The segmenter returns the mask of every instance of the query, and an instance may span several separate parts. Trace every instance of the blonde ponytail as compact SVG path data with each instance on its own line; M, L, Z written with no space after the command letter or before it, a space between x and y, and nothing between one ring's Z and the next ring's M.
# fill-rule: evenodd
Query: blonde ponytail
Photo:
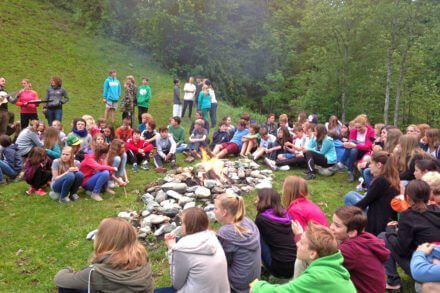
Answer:
M239 235L243 237L243 234L247 234L251 232L240 224L243 219L244 219L245 215L245 206L244 201L242 197L237 195L222 194L216 198L219 200L221 207L229 212L233 217L233 225L235 230Z

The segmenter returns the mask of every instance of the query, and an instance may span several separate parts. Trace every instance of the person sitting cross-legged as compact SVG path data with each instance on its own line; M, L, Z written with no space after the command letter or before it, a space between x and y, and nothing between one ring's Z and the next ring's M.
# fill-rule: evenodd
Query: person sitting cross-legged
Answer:
M126 144L127 150L128 162L133 165L134 172L138 170L138 165L141 165L141 168L145 170L149 169L148 165L149 159L149 153L154 149L153 145L147 142L141 138L141 132L137 129L133 131L132 138L128 140Z
M213 155L219 157L217 158L222 158L229 154L238 155L243 144L242 140L243 136L249 134L249 130L246 127L246 121L241 119L237 125L237 129L232 138L229 142L221 143L223 144L216 145L212 153Z
M163 173L167 170L163 167L165 162L170 162L172 167L172 168L176 167L176 143L174 140L172 135L168 133L168 129L165 127L161 127L159 130L159 135L156 140L157 153L154 158L154 163L156 168L155 171L159 173Z

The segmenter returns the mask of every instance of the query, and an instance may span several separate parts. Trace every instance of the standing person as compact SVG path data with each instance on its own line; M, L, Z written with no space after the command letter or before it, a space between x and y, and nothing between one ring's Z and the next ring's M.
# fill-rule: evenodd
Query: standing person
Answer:
M217 235L224 250L228 264L228 275L231 288L231 292L238 293L245 292L249 292L249 284L255 279L260 277L261 271L261 258L260 235L257 227L250 219L245 216L245 207L243 198L237 195L223 194L215 198L215 207L214 211L216 219L224 225L218 231Z
M70 100L66 91L62 86L62 82L61 77L55 76L50 79L50 85L46 92L46 100L49 102L43 106L43 112L45 115L49 125L51 125L54 120L62 121L62 116L63 112L61 107Z
M6 83L6 79L5 78L0 76L0 135L5 134L6 134L9 121L8 106L8 102L11 102L11 98L9 94L6 91L5 87Z
M263 264L273 276L280 278L292 278L294 271L294 267L296 256L296 246L293 233L291 227L291 219L288 213L282 208L280 196L276 191L270 188L263 188L258 193L256 203L257 215L255 221L260 233L260 240Z
M153 293L153 285L152 274L146 249L137 239L136 231L126 220L119 218L106 218L100 222L93 246L93 254L90 265L75 273L71 268L62 268L53 279L60 292L137 292Z
M385 261L389 258L390 252L385 246L384 241L371 234L364 231L367 220L366 214L359 208L352 206L344 206L339 208L334 212L332 222L330 227L335 237L340 243L340 250L344 258L343 266L349 271L351 279L359 293L381 292L385 292L386 283L384 278L385 272L384 265Z
M150 87L149 84L149 78L145 77L142 78L142 83L138 88L137 97L138 117L138 123L141 124L142 122L142 114L147 113L150 106L150 101L152 96L152 92Z
M17 100L15 104L20 107L20 121L22 129L26 128L28 125L30 120L38 120L38 114L37 110L38 104L28 102L32 101L39 100L37 92L34 91L30 82L28 79L24 79L20 82L23 88L17 92L16 98Z
M211 98L209 92L209 88L205 83L202 87L202 91L199 93L198 102L198 106L202 113L204 120L208 121L208 114L211 108Z
M185 83L184 88L184 93L185 91L184 98L184 103L183 107L182 118L184 118L187 106L188 108L188 116L190 120L191 118L192 110L195 97L196 90L196 86L194 84L194 78L190 77L187 83Z
M109 115L110 113L111 122L114 123L114 119L115 111L117 107L117 103L120 97L121 93L121 85L117 77L117 73L115 69L111 69L107 78L104 83L103 90L103 102L105 103L106 107L104 115L104 120L109 122Z
M122 119L127 119L129 120L131 125L133 125L133 116L135 104L134 105L136 98L136 87L134 83L131 79L127 79L124 83L124 95L121 101L120 108L120 109L122 113Z
M278 285L272 285L265 281L259 281L252 284L250 292L254 293L285 292L308 292L313 293L324 292L355 293L356 290L350 278L350 274L342 265L343 257L338 249L338 243L329 228L311 223L309 223L308 228L297 244L297 258L308 264L308 266L302 275L286 284Z
M193 207L184 210L182 214L182 226L183 236L176 243L176 236L169 234L165 234L165 241L168 248L168 254L170 265L171 278L174 290L183 293L203 292L218 293L229 292L230 288L228 279L227 268L227 261L221 245L214 232L209 230L209 221L205 212L200 207Z
M211 99L210 101L211 103L209 111L209 113L211 121L211 125L216 125L217 119L217 102L215 93L214 89L210 80L205 80L205 84L209 87L208 91Z
M177 116L181 117L182 107L182 106L180 98L180 81L179 79L175 79L174 81L173 100L173 117Z
M196 89L195 96L195 104L196 110L199 110L200 108L198 104L198 98L200 93L202 89L203 84L202 77L198 76L197 75L195 85Z
M51 186L54 192L50 192L50 196L54 199L59 199L60 203L67 203L71 201L74 201L79 199L77 192L85 176L79 171L80 162L74 159L71 147L68 146L63 148L60 158L54 160L51 167L52 171L52 182Z

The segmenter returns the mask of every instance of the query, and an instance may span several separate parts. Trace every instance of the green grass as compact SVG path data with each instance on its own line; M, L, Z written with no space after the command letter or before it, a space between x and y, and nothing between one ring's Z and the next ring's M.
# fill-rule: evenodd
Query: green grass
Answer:
M57 10L45 2L4 0L0 2L0 40L2 55L0 75L6 77L8 92L18 90L21 79L29 77L35 90L43 97L51 76L60 74L72 100L65 106L63 123L67 133L70 129L70 120L88 113L97 118L103 115L104 107L101 101L102 84L109 68L116 68L120 79L131 73L139 80L141 76L149 76L153 94L150 112L158 122L158 126L166 124L172 112L172 76L151 61L146 54L132 50L125 46L101 37L93 35L72 24L69 20L71 16L65 12ZM129 170L130 184L126 187L129 195L125 197L122 189L118 189L115 196L104 195L104 201L99 203L90 200L82 192L80 201L67 205L61 205L44 197L24 195L27 185L23 182L0 186L0 227L0 292L55 292L53 277L60 268L67 266L80 269L87 264L92 251L92 242L85 240L87 233L95 228L103 218L117 215L120 211L130 209L139 210L143 205L135 200L142 193L145 185L160 178L152 171L133 173ZM354 188L354 184L346 184L344 174L337 174L330 178L319 178L310 184L312 199L321 206L329 217L336 207L343 204L342 195ZM170 282L167 261L164 255L165 249L162 242L150 242L147 247L149 252L156 286L167 286ZM241 108L236 108L220 103L218 117L229 115L236 121L240 114L250 110ZM301 170L276 173L274 186L279 192L286 175L303 175ZM246 196L247 211L251 219L255 217L254 201L255 193ZM18 115L18 107L10 104L10 109ZM182 125L188 130L189 121L185 119ZM262 121L262 116L253 114L252 117ZM178 155L178 164L183 165L182 158Z

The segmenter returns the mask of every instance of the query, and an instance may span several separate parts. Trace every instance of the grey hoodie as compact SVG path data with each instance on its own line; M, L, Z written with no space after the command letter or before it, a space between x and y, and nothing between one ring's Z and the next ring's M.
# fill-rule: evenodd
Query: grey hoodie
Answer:
M225 252L228 264L228 274L231 287L231 292L249 292L249 284L257 278L260 278L261 270L261 259L260 236L257 226L248 218L246 216L239 224L250 232L240 235L236 230L232 224L223 225L219 230L217 234Z
M128 292L153 292L153 285L151 269L149 263L145 266L140 266L130 270L116 269L104 263L96 263L89 266L80 271L76 272L69 268L65 268L59 271L55 277L54 281L57 286L61 288L76 289L88 289L90 279L90 288L94 293L101 292L123 293Z
M18 152L20 156L24 156L28 154L34 146L35 147L43 147L43 143L39 138L37 133L32 130L32 126L30 126L26 128L18 135L16 142L17 148L18 148Z
M170 261L170 269L173 287L179 292L186 293L223 293L230 292L230 288L228 280L226 257L218 240L213 231L202 231L191 235L187 235L180 239L172 249Z

